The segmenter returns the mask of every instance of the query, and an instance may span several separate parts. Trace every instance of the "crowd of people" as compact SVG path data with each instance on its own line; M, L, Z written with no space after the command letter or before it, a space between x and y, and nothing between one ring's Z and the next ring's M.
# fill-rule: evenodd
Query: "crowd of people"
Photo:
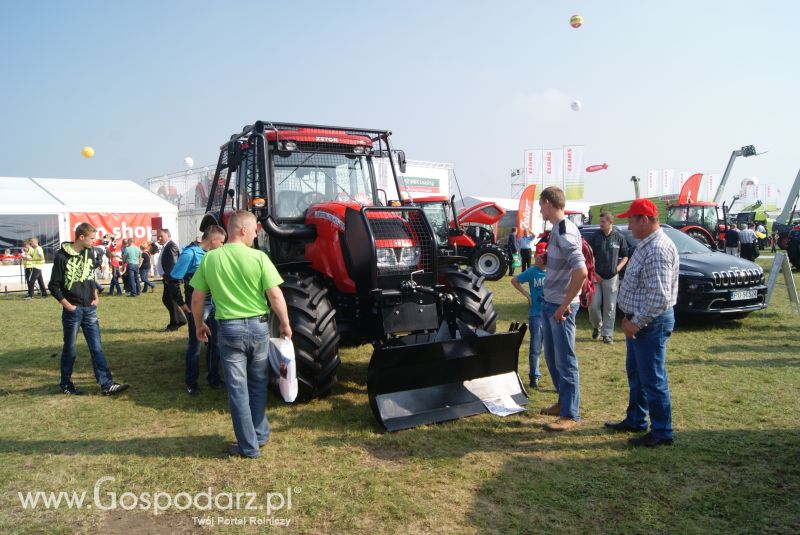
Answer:
M757 226L754 224L747 224L741 223L737 229L736 225L730 226L725 232L725 253L753 261L759 256L761 250L765 249L770 241L772 252L776 252L777 238L778 238L775 232L768 241L767 234L767 230L760 222Z
M265 412L270 366L269 316L271 308L277 320L280 336L291 339L288 310L279 286L283 281L267 255L253 247L257 226L255 216L244 210L230 215L227 230L215 225L208 227L197 241L180 250L167 229L158 230L158 248L134 244L132 239L124 240L118 249L113 240L105 240L105 247L95 245L98 231L88 222L76 226L74 242L65 242L55 256L48 291L62 306L63 347L60 360L61 376L59 388L64 395L84 395L72 382L78 331L82 330L88 346L94 375L103 395L115 395L126 391L131 385L114 381L102 346L97 311L102 288L97 282L97 271L109 270L111 278L109 293L123 295L118 281L121 277L128 296L134 297L154 286L149 280L149 271L155 268L164 280L162 301L171 319L163 331L173 331L188 324L189 330L185 358L184 381L188 395L197 396L200 392L199 384L201 343L206 345L206 379L210 388L226 388L236 442L228 446L228 455L251 458L258 457L269 438L269 427ZM285 376L285 366L276 366L276 372ZM43 257L39 250L28 254ZM152 254L158 255L153 263Z
M618 432L645 433L628 440L634 446L653 447L673 443L671 405L666 366L666 347L674 326L673 308L677 299L679 261L676 247L659 226L657 206L647 199L635 199L627 211L616 216L627 219L633 236L641 241L630 256L625 239L612 225L613 215L605 211L600 218L600 229L587 240L594 255L591 274L583 250L583 240L578 229L564 214L565 200L563 191L556 187L547 187L540 193L539 204L543 218L551 223L553 229L536 244L532 266L511 279L511 284L528 300L530 332L529 361L530 387L540 388L540 360L542 352L559 400L555 404L541 409L541 413L557 418L544 426L545 430L555 432L571 431L580 425L580 378L578 358L575 351L576 317L579 306L579 296L587 278L593 278L595 290L589 308L593 340L602 337L603 343L612 344L617 306L623 313L622 330L626 338L626 366L629 394L625 417L619 421L606 422L605 427ZM626 266L626 276L620 284L617 273Z
M51 280L45 288L41 271L45 256L35 237L26 242L23 252L29 299L38 283L41 296L51 295L62 305L63 349L61 355L60 391L70 396L83 394L72 382L78 330L82 329L89 348L94 375L103 395L114 395L126 391L130 385L114 381L102 348L96 310L103 288L97 281L110 277L109 294L135 297L156 287L150 279L156 272L163 280L162 301L170 319L162 331L175 331L188 324L184 379L186 394L199 395L201 343L205 345L206 382L211 389L226 387L236 442L227 448L230 455L256 458L270 436L264 409L269 371L269 310L276 316L281 336L292 337L287 308L279 286L283 281L267 255L253 247L257 224L253 214L242 210L231 215L227 230L211 225L197 241L181 249L166 228L158 231L156 243L135 245L133 238L117 242L105 235L98 246L95 227L85 222L75 228L75 241L64 243L55 256ZM593 338L612 345L617 307L625 315L620 326L626 338L626 370L630 392L624 419L604 424L611 430L627 432L649 431L630 440L633 445L650 447L672 443L671 403L665 363L667 343L674 326L673 307L677 299L678 254L674 244L659 227L657 207L648 199L637 199L618 218L628 219L629 228L639 243L631 255L625 237L613 225L613 213L601 212L599 229L586 240L594 258L587 264L583 239L576 225L565 214L565 196L558 187L546 187L540 194L539 209L553 229L539 240L525 228L519 238L513 230L506 245L521 256L521 273L510 282L529 301L529 379L531 388L540 388L542 353L558 397L557 403L541 409L542 414L555 417L544 429L555 432L572 430L580 425L580 375L575 343L579 297L588 277L593 281L594 293L588 306ZM743 225L740 231L728 233L727 252L745 257L760 245L756 231ZM625 267L627 276L620 282L619 273Z

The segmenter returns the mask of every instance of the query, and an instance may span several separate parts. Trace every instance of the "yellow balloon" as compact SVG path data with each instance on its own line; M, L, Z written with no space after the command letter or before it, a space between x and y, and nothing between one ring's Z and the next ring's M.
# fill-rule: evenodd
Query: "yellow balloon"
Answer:
M94 150L93 148L89 146L85 146L81 151L82 156L86 158L92 158L94 155Z

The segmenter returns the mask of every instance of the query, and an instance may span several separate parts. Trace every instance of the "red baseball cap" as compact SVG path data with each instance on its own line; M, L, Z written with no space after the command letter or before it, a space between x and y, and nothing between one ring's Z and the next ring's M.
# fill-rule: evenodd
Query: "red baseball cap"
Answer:
M545 241L539 241L541 242L537 243L535 251L535 255L541 255L546 254L547 250L547 245L549 244Z
M658 207L650 200L646 198L640 198L634 200L627 211L616 215L617 218L628 218L635 215L655 217L658 216Z

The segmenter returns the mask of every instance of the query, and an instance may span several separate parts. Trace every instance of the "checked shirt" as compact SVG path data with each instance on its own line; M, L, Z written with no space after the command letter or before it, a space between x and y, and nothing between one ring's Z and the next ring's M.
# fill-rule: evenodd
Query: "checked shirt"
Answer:
M678 289L679 263L678 251L672 241L660 228L637 244L626 268L617 301L618 307L627 314L632 316L631 321L641 329L654 319L676 304Z

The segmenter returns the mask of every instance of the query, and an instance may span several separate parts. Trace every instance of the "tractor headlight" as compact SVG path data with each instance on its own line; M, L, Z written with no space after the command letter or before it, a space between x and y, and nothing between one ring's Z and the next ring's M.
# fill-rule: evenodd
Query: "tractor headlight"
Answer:
M394 250L391 248L378 248L376 252L377 252L377 262L379 267L389 267L397 265L397 259Z
M363 146L356 146L353 148L353 152L356 154L364 154L365 152L365 147Z
M412 247L405 247L401 249L400 263L407 266L414 267L418 265L419 263L421 252L421 248L418 246L414 246Z
M288 151L292 151L297 150L297 145L295 142L291 141L287 141L279 143L279 149Z

